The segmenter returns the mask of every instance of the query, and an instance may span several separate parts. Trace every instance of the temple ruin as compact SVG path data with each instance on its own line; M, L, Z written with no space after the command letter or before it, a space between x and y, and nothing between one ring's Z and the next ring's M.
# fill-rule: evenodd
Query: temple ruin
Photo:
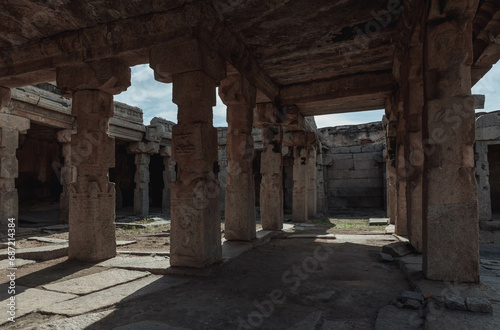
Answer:
M427 280L480 284L479 242L492 245L500 243L500 228L493 219L500 211L500 127L498 113L476 115L477 102L470 90L500 59L500 5L494 0L420 1L296 1L172 0L159 2L126 0L115 2L88 0L74 2L21 0L2 4L0 46L0 223L2 236L6 236L9 219L34 216L38 211L29 209L32 200L48 202L58 215L58 222L69 224L69 260L99 262L116 256L115 221L117 210L128 208L137 216L148 217L152 208L171 217L170 266L185 269L205 269L222 262L222 241L251 242L257 238L256 218L266 231L282 231L284 222L304 223L328 212L358 208L385 211L398 236L404 236L423 257L423 274ZM142 110L113 100L131 85L131 67L148 63L157 81L173 87L172 101L178 108L176 124L158 117L144 124ZM355 126L316 127L313 116L383 109L386 115L378 122ZM215 128L212 121L217 92L227 109L227 128ZM226 221L223 235L220 230L221 217Z

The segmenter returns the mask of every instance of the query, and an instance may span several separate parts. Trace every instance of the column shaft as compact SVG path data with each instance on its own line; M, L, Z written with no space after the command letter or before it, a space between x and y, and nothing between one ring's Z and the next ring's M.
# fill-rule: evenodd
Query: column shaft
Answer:
M149 190L150 174L149 170L150 160L150 154L139 153L135 155L136 172L134 179L135 183L134 196L134 214L143 217L148 216L149 212Z
M307 164L308 154L307 148L296 146L293 151L294 155L293 178L294 183L293 190L293 199L292 222L306 222L308 218L308 177L307 172L308 168Z
M282 141L282 134L280 128L263 128L263 134L264 150L261 156L261 169L262 179L260 189L260 209L262 226L264 230L281 230L283 227L284 212L283 207L283 187L282 176L283 168Z
M162 197L162 213L170 216L171 210L171 184L172 180L170 171L171 165L171 151L169 147L168 152L164 150L167 148L160 149L160 154L163 158L164 167L163 174L163 179L164 185Z
M315 147L308 147L307 150L307 191L307 211L308 219L312 219L316 218L317 210L317 168L316 159L317 153Z
M477 189L474 165L475 121L474 100L471 94L471 66L473 61L472 32L473 17L478 6L471 1L446 2L445 6L439 1L432 1L425 33L424 76L426 101L424 114L424 138L428 141L426 153L423 191L424 201L423 247L424 273L428 279L464 282L479 282L478 212L477 207ZM448 17L443 21L442 16Z

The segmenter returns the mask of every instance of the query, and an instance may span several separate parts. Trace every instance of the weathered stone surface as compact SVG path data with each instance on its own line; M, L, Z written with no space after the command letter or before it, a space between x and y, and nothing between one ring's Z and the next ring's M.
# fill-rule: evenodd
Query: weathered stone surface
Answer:
M264 145L264 150L261 155L261 169L262 179L260 189L260 209L262 226L264 230L281 230L283 226L284 211L283 210L283 185L282 181L283 163L283 156L281 152L281 145L282 133L279 128L266 128L262 130L262 137Z
M19 258L16 257L13 267L11 264L11 261L7 259L1 260L0 263L0 269L14 268L18 268L23 266L26 265L33 264L37 261L32 260L28 260Z
M384 253L379 253L378 257L379 261L384 262L390 262L394 261L393 257L391 255Z
M408 300L413 300L418 301L421 305L424 301L424 297L422 293L421 292L405 291L404 291L401 296L402 301L405 302Z
M293 186L293 204L292 221L300 223L308 221L308 169L307 165L308 153L307 148L300 146L296 146L293 151L294 153L293 178L294 183Z
M227 241L222 244L222 258L223 260L234 259L244 253L251 250L253 247L252 243L240 242L235 242Z
M62 244L68 243L68 240L64 239L51 238L43 237L31 237L27 239L30 240L35 240L41 242L47 243Z
M414 252L414 250L410 243L404 242L397 242L390 244L386 245L382 248L382 252L390 255L394 257L402 257L409 254Z
M101 320L114 313L116 310L112 309L107 311L100 312L87 314L68 318L61 319L43 324L37 325L37 329L44 330L78 330L89 327L97 323Z
M379 310L375 324L375 330L388 330L411 329L422 329L423 321L418 312L407 309L401 309L393 305L389 305Z
M39 311L46 307L70 300L76 297L75 295L47 291L38 289L34 289L18 286L16 286L16 309L15 318L17 319L32 312ZM10 299L10 295L8 293L9 284L2 284L0 287L0 303L2 307L7 305ZM6 315L0 319L0 326L8 322Z
M145 257L116 257L100 263L97 265L101 267L114 268L121 268L131 270L143 271L147 271L156 274L164 274L166 269L170 267L170 262L168 258L162 257L156 256L158 257Z
M108 307L123 301L128 301L140 298L152 293L164 290L181 285L189 281L189 279L181 278L175 278L167 276L151 276L128 283L119 285L106 290L100 291L60 303L47 304L40 309L45 313L73 316L79 315L103 308Z
M219 92L223 101L227 106L227 120L228 124L226 154L228 162L225 195L225 237L229 240L249 241L255 238L256 233L255 218L255 184L253 174L252 162L254 157L254 146L252 134L253 116L253 110L255 106L256 90L246 79L239 75L232 75L222 81Z
M286 237L289 238L293 238L302 239L306 238L313 239L336 239L336 235L334 234L326 234L322 235L314 234L293 234L289 236Z
M171 326L165 323L152 321L139 321L141 322L137 322L113 328L113 330L187 330L189 329L183 327Z
M150 173L149 169L150 159L150 154L144 153L139 153L135 155L136 171L134 179L135 183L134 196L134 214L143 217L149 215L149 189Z
M307 219L315 219L317 214L317 171L316 167L317 161L316 162L317 153L315 147L308 147L307 152L307 166L306 164L307 172Z
M404 303L404 307L410 309L416 309L414 310L421 308L422 306L421 302L417 300L411 299L407 299Z
M88 294L121 284L135 280L149 275L149 272L143 272L120 269L111 269L106 271L72 279L42 286L47 290L65 293L80 295Z
M369 220L369 224L372 225L387 225L389 223L389 219L387 218L370 218Z
M30 248L26 248L16 249L16 258L19 258L31 260L42 261L56 259L68 255L68 245L53 245L49 246ZM2 251L0 254L0 259L7 259L8 255L7 251Z
M467 310L466 303L465 305L465 300L463 297L451 294L447 294L445 295L444 296L444 304L447 309L456 310Z
M488 299L484 298L477 298L467 297L466 300L466 304L467 310L474 312L478 312L492 314L493 312L492 304L491 303Z

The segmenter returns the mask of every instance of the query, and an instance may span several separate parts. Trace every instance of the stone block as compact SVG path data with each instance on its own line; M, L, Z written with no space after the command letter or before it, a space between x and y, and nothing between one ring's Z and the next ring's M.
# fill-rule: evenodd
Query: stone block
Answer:
M384 262L390 262L394 261L393 257L391 255L384 253L379 253L378 257L379 261Z
M409 243L405 242L397 242L395 243L394 243L383 246L382 251L384 253L386 253L394 257L402 257L411 253L415 252L414 248Z
M0 127L20 132L26 132L30 127L30 120L26 118L14 115L4 113L0 113ZM6 146L8 142L3 140L5 137L3 133L1 140L5 141L0 144L2 146ZM17 146L17 141L15 145ZM17 140L17 135L16 138Z
M484 298L475 298L469 297L467 298L466 299L466 304L467 310L471 311L472 312L479 312L483 313L492 314L493 312L492 304L491 303L488 299Z
M466 311L467 309L466 305L465 300L463 297L455 295L449 294L445 294L444 297L444 304L447 309L453 310L457 310Z
M408 300L413 300L417 301L421 304L425 303L424 302L424 297L422 293L421 292L405 291L404 291L401 296L402 301L405 302Z
M332 166L334 170L347 170L354 169L354 161L351 159L347 159L343 160L334 160L333 162L333 166Z
M373 159L369 160L360 160L354 161L354 169L357 170L367 170L377 168L379 167L380 162L378 162Z
M413 309L416 310L422 307L422 303L420 301L412 299L409 299L404 302L404 307L409 309Z

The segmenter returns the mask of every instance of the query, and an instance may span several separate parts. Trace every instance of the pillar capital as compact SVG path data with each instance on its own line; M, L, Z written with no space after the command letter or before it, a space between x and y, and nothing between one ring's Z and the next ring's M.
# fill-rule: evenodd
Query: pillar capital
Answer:
M221 81L219 88L219 96L226 106L246 105L251 108L255 108L256 98L257 92L255 87L244 77L240 74L231 74Z
M259 128L263 128L270 127L278 125L279 120L278 119L278 110L273 103L260 103L255 106L254 112L254 127Z
M155 71L155 79L160 82L171 83L173 80L173 76L177 74L198 71L204 72L217 81L221 81L226 75L226 62L221 56L211 49L203 42L197 39L180 39L154 47L150 53L150 67Z
M282 108L282 114L281 123L286 129L291 130L303 130L305 127L305 118L300 112L299 108L294 105L292 106L286 106Z
M0 128L8 128L8 129L17 131L23 134L27 133L26 132L30 127L30 120L26 118L14 115L4 113L0 113Z
M168 146L164 146L166 147L160 147L159 151L159 155L163 157L171 157L172 155L172 148Z
M290 132L285 132L283 135L283 144L286 146L293 146L310 147L314 147L317 142L317 137L315 132L301 131L294 131Z
M66 130L62 130L58 131L56 136L59 143L71 143L71 139L73 135L77 134L77 130L73 130L67 129Z
M159 152L160 148L160 144L157 142L149 141L151 142L136 142L129 144L128 149L127 147L127 152L131 154L155 154Z
M89 63L82 63L74 66L60 67L57 70L57 85L65 92L69 93L87 90L99 90L110 94L115 95L127 90L131 83L131 70L128 65L121 61L116 59L108 59Z

